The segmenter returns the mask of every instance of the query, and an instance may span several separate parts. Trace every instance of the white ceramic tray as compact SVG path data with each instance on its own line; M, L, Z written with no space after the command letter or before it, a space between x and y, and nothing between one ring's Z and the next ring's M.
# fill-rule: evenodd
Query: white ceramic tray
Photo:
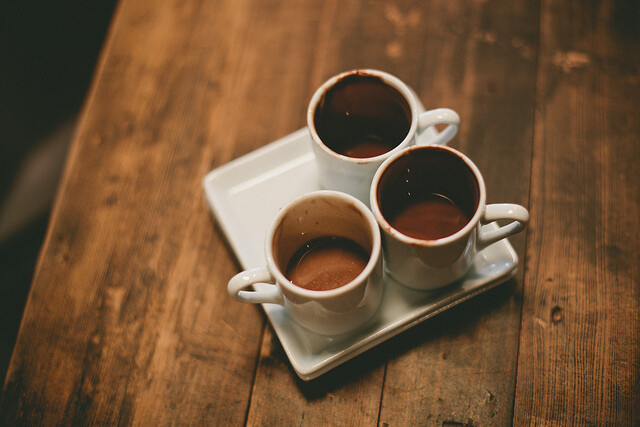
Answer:
M263 304L263 308L295 371L304 380L310 380L415 325L503 282L514 275L518 262L517 254L505 238L479 252L470 271L463 279L436 292L422 292L409 289L385 278L385 291L379 311L371 320L354 332L331 337L317 335L300 326L288 317L281 305ZM289 201L302 194L320 189L309 135L307 129L302 129L213 170L203 180L205 194L216 219L241 265L245 269L265 265L264 243L267 227L279 209ZM497 227L494 223L484 227Z

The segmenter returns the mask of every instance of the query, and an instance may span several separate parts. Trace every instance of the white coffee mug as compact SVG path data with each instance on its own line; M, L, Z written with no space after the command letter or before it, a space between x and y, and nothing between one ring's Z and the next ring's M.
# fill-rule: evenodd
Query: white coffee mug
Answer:
M383 161L404 148L416 144L420 135L431 127L428 137L420 139L422 144L445 144L455 136L458 130L460 119L455 111L445 108L424 111L412 90L397 77L378 70L364 69L350 71L334 76L319 87L312 97L307 112L307 122L318 167L321 188L345 192L368 204L371 181L376 171ZM442 132L438 132L433 125L448 124Z
M486 204L486 192L484 180L476 165L465 155L449 146L412 146L396 153L382 164L373 179L370 194L371 209L382 230L382 234L385 272L396 281L411 288L422 290L436 289L462 278L470 268L478 251L497 241L522 231L528 223L529 215L525 208L516 204ZM496 229L486 230L481 224L504 219L511 222Z
M282 305L291 318L309 330L324 335L335 335L345 333L358 327L368 320L378 309L382 293L382 272L381 239L378 224L370 211L362 202L347 194L326 190L306 194L295 199L282 208L272 222L268 230L265 243L266 265L238 273L228 282L228 294L238 301L248 303L269 303ZM329 237L345 238L356 243L367 253L366 264L360 273L347 283L334 289L324 290L312 290L294 284L286 275L288 266L300 249L315 239ZM254 290L248 289L255 284L261 284Z

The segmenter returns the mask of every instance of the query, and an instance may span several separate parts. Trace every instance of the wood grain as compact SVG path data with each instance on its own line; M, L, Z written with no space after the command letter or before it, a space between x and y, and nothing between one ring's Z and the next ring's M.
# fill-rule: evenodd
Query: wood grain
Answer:
M600 3L570 2L562 3L543 1L541 11L541 32L533 161L530 236L524 298L514 420L516 424L638 425L640 421L640 358L640 303L637 235L640 231L640 174L636 164L640 157L638 108L640 103L640 40L637 2Z
M251 150L243 123L228 120L229 115L239 115L252 100L237 93L249 89L238 71L244 58L236 56L243 43L247 3L224 9L225 4L124 2L119 5L100 67L75 139L24 317L2 398L2 417L27 424L142 423L242 423L250 393L264 319L260 312L228 302L224 287L235 269L230 253L212 225L201 189L201 179L213 165L227 162L236 150Z
M441 51L437 61L425 61L422 72L420 88L423 99L437 99L458 111L462 121L460 134L451 144L470 156L482 171L486 182L489 202L512 202L528 206L530 160L532 140L537 40L537 12L535 3L523 1L504 3L433 2L426 16L437 16L442 25L428 26L423 37L426 57L435 57ZM515 387L521 302L521 269L514 280L429 321L399 339L406 351L388 362L380 421L392 425L441 425L446 424L507 425L511 422ZM511 239L519 254L524 254L524 235Z
M0 424L384 425L635 425L640 424L640 300L637 240L639 221L640 48L638 4L632 2L472 1L426 2L238 0L137 2L120 1L75 136L0 401ZM462 127L451 144L470 156L484 174L490 203L513 202L529 207L532 221L527 232L510 239L520 257L520 268L515 278L382 344L310 382L299 380L260 308L231 301L225 292L228 279L240 269L205 201L200 181L211 170L304 126L307 103L316 87L333 74L357 67L378 68L397 75L414 88L427 108L450 107L461 113Z

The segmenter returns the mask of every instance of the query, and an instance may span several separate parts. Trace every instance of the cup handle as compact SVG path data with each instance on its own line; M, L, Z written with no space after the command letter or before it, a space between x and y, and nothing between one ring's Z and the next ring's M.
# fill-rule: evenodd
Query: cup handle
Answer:
M418 133L421 133L428 128L440 124L449 124L442 132L438 132L436 136L426 138L426 141L425 141L419 145L446 145L458 132L460 120L459 115L453 110L446 108L439 108L427 111L420 114L418 118Z
M529 214L526 208L516 204L492 204L486 206L483 218L484 223L500 220L512 220L512 222L493 230L485 231L481 226L478 233L477 248L480 250L497 241L522 231L528 223L529 219Z
M272 303L282 305L284 304L283 296L278 286L274 284L275 281L266 267L259 267L238 273L229 281L227 289L230 296L238 301L246 303ZM250 291L245 289L252 285L259 283L269 287L264 289Z

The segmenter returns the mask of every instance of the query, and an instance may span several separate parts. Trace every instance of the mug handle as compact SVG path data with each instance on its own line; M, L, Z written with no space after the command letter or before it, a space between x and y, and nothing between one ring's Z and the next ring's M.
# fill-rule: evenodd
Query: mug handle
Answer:
M239 302L250 303L272 303L282 305L284 304L283 296L278 286L274 284L275 281L266 267L260 267L248 270L239 273L230 279L227 289L229 295ZM263 289L251 291L245 289L257 283L268 286L268 289Z
M516 204L491 204L486 206L483 218L484 223L500 220L512 220L512 222L493 230L485 231L481 226L478 233L477 248L480 250L497 241L522 231L528 223L529 219L529 214L526 208Z
M437 135L433 137L427 138L425 142L419 145L446 145L458 132L460 120L459 115L453 110L446 108L439 108L427 111L421 113L418 118L418 133L420 134L430 127L439 124L449 124L442 132L437 132Z

